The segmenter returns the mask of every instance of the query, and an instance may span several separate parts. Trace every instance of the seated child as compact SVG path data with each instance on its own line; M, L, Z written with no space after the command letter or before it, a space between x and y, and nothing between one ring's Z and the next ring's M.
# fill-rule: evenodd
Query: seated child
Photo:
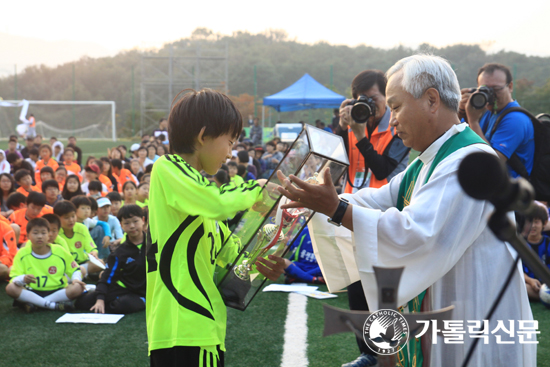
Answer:
M95 244L88 230L84 224L76 222L76 207L69 201L61 201L56 204L54 208L54 213L60 217L61 225L59 236L67 242L71 253L78 264L84 269L83 278L90 274L97 273L103 269L89 260L90 255L97 259L98 253Z
M141 207L147 206L148 204L149 192L149 187L150 187L149 183L143 182L138 186L138 187L136 199L136 204L140 206Z
M289 259L285 259L285 283L289 284L295 282L301 282L317 284L325 284L320 268L316 260L307 225L293 242L289 250L294 251L294 252Z
M229 175L231 183L232 181L236 186L240 186L244 181L242 177L238 175L238 165L235 161L231 161L227 163L227 164L229 171Z
M126 234L126 240L109 255L106 266L99 280L95 291L86 294L79 299L75 305L78 309L95 311L97 313L108 313L125 314L145 310L146 278L146 236L143 230L144 220L143 210L138 205L126 205L119 210L119 219Z
M46 204L52 207L59 201L63 200L60 194L59 185L57 181L53 179L48 180L42 180L42 193L44 193L46 197ZM51 167L46 167L49 168Z
M123 232L119 221L116 216L111 215L111 203L109 199L105 197L97 200L97 215L92 219L101 222L106 222L109 227L110 236L110 240L109 240L112 245L118 245L123 237ZM105 249L104 256L99 256L102 258L106 258L109 253L109 247L104 245Z
M88 183L88 196L93 198L97 200L98 199L102 197L102 184L99 180L95 180Z
M85 284L81 280L80 270L73 258L66 250L59 246L49 244L49 224L44 218L36 218L29 221L26 228L31 244L21 249L14 258L13 266L10 273L11 281L6 288L6 293L15 300L14 305L21 306L28 312L33 312L37 307L62 311L69 311L73 309L71 301L81 295L85 288ZM68 286L65 278L65 274L72 279L72 284Z
M531 229L528 234L527 241L532 250L539 256L543 263L547 265L550 269L550 237L543 235L542 232L544 227L548 221L548 213L545 207L538 204L531 214L532 215L527 216L527 220L532 223ZM542 285L533 272L524 262L523 264L525 281L529 298L532 301L540 301L539 292Z
M20 169L15 173L14 178L17 183L20 187L16 191L26 196L31 192L34 191L40 192L42 190L36 186L32 186L32 179L31 174L28 170L24 169Z
M42 215L53 212L50 206L46 206L46 197L43 193L33 191L27 196L26 203L27 203L26 208L14 211L7 219L12 223L17 224L20 228L20 232L18 244L19 246L23 244L27 241L27 234L26 229L28 221L42 216Z
M45 166L41 168L40 173L40 182L42 183L45 181L54 179L54 171L52 167L48 166ZM41 187L41 183L40 186L37 183L37 187Z
M12 212L17 210L26 208L26 204L27 196L19 192L14 192L9 195L7 200L6 201L6 205Z
M115 216L116 217L118 216L118 212L122 204L122 199L121 194L115 191L111 191L106 197L109 199L111 203L111 215Z
M72 198L71 201L76 208L76 221L85 225L89 232L98 250L98 256L100 259L104 259L109 255L108 249L111 233L109 224L104 221L93 219L91 214L92 198L81 195Z
M53 213L49 213L51 214L46 214L41 217L47 220L50 226L49 237L49 243L53 245L58 245L64 248L67 252L71 253L69 247L67 243L64 239L59 236L59 231L61 227L61 223L59 217Z

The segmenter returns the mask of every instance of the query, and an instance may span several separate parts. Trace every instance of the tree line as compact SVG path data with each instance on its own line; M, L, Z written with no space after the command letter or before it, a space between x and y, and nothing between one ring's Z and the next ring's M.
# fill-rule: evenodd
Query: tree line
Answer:
M142 56L195 55L200 50L218 49L223 51L227 46L228 68L227 86L229 95L236 102L244 117L254 113L254 93L256 85L256 102L287 87L307 73L324 85L345 96L351 96L350 83L355 75L364 69L377 69L385 71L399 59L420 52L427 52L444 57L449 61L457 74L461 87L475 87L477 71L486 62L499 62L513 69L515 97L523 106L535 113L550 113L550 58L530 56L508 51L488 54L478 45L468 45L460 44L438 48L425 44L413 49L401 46L390 49L383 49L362 45L354 47L325 43L305 44L289 38L284 30L269 30L256 34L238 31L230 35L215 34L206 28L197 28L190 36L157 49L145 51L135 50L123 51L112 57L94 58L84 57L77 61L54 67L39 65L28 67L17 75L17 81L12 75L0 79L0 98L13 99L17 82L17 96L31 100L73 100L73 94L76 100L114 100L117 104L117 129L120 136L131 135L132 107L132 95L134 96L134 119L139 121ZM282 118L286 122L297 122L286 120L298 117L295 113ZM226 85L223 81L218 88L223 91ZM134 77L134 89L132 93L132 68ZM147 128L152 128L153 123L149 122ZM73 66L74 70L74 93L73 88ZM189 87L197 86L190 82ZM163 114L159 112L155 118Z

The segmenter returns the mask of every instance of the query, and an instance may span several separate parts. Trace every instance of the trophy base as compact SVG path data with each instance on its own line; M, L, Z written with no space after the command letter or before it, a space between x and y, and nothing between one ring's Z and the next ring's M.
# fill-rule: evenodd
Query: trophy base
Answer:
M223 283L222 288L222 295L224 299L226 306L237 309L242 310L246 308L245 300L248 292L251 288L251 282L247 280L242 279L234 273L230 273L227 278Z

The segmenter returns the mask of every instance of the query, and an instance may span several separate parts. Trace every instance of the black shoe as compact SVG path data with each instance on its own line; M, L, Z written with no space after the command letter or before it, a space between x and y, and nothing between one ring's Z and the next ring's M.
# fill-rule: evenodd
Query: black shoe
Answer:
M295 282L297 280L294 278L290 277L286 275L285 274L285 279L284 283L287 284L291 284Z
M75 308L72 301L67 301L63 302L57 302L55 305L55 310L60 311L66 312L70 312L75 310Z
M376 356L366 354L362 353L357 359L351 362L342 365L342 367L367 367L376 366L378 362L378 360Z
M26 313L34 313L37 309L37 307L33 304L29 303L25 303L27 304L24 304L23 309L24 309Z

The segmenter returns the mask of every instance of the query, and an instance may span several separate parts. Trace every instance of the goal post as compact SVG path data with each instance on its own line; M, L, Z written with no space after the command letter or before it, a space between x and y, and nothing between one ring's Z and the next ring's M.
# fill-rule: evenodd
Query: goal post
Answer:
M36 100L28 100L29 109L31 109L33 105L52 105L50 106L59 105L86 106L97 105L110 106L111 111L110 115L111 123L111 137L112 141L117 141L116 116L116 105L115 101L58 101L42 100L44 101ZM72 129L64 129L50 125L42 121L37 121L37 127L47 125L48 129L59 132L78 132L80 131L84 133L86 129L93 129L94 125L90 125L86 128ZM23 100L2 100L2 106L5 107L21 107ZM11 103L11 106L7 105Z

